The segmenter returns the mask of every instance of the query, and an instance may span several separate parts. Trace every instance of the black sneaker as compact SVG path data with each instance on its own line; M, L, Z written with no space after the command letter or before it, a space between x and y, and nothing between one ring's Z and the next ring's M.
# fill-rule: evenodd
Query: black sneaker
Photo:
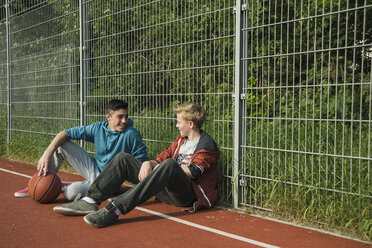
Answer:
M80 199L82 194L78 194L73 202L59 206L54 207L53 210L55 212L63 215L74 216L85 215L91 213L92 213L98 210L98 208L97 204L92 204Z
M108 203L105 207L100 210L93 213L91 213L85 216L84 217L85 222L96 227L104 227L113 224L117 221L119 216L114 212L118 209L113 205L114 204Z

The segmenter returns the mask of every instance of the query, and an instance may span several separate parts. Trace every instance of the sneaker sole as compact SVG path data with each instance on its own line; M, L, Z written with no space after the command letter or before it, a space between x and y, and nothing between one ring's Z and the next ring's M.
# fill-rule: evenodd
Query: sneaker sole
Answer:
M57 207L59 206L53 208L54 213L55 212L66 216L80 216L87 215L87 214L95 212L96 211L82 211L69 208L67 208Z
M30 196L29 193L14 193L14 196L18 198L25 198Z
M86 217L85 215L84 220L86 223L99 228L105 227L105 225L99 225L89 221Z

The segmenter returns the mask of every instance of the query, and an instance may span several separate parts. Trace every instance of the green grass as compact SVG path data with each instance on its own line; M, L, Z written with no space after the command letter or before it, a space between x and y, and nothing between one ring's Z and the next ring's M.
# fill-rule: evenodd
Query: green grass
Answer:
M334 230L349 235L356 235L366 240L371 240L372 234L371 194L372 190L370 170L370 161L357 157L368 157L368 142L372 145L367 125L352 126L342 123L321 123L312 121L284 122L279 120L272 122L266 120L249 123L253 127L247 135L250 146L257 147L246 149L246 166L241 174L246 175L248 186L245 190L245 205L274 210L274 213L284 218L291 219L320 226L327 229ZM361 136L360 132L366 135Z
M8 147L7 152L1 155L1 157L26 163L34 165L35 169L38 162L43 153L51 141L55 137L50 135L33 134L27 133L14 133L9 143ZM75 171L64 161L61 166L61 170L72 172Z

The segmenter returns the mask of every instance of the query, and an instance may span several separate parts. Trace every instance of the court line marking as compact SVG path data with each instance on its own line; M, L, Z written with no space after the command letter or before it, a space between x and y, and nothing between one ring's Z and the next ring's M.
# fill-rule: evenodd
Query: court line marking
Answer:
M141 207L136 207L135 209L157 216L173 221L189 226L210 232L223 236L241 241L262 247L267 248L280 248L280 247L268 244L251 239L241 236L233 234L216 229L201 225L191 222L174 217L161 213ZM0 168L0 170L6 172L20 176L26 177L27 178L31 178L32 176Z
M29 178L33 177L25 174L19 173L12 171L1 168L0 169L2 171L3 171L13 174L21 176L28 178Z
M191 222L177 218L164 214L154 211L140 207L136 207L138 210L158 216L167 219L186 225L200 229L207 231L224 236L234 239L249 243L255 245L262 247L269 248L280 248L277 246L275 246L264 243L254 240L237 235L229 233L212 228L201 225Z

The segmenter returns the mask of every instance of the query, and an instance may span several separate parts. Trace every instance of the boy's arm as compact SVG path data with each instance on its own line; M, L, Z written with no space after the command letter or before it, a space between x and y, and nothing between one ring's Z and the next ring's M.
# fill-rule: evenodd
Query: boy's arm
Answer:
M153 171L155 167L159 164L156 160L149 160L151 161L146 161L142 163L142 164L138 178L141 181ZM188 167L189 166L183 165L181 167L184 171L191 179L195 179L191 173L191 172Z
M155 167L159 164L156 160L151 160L143 162L139 173L138 179L141 181L150 174Z
M195 178L192 174L190 170L187 165L181 165L181 167L186 174L192 179L196 179Z
M57 149L59 147L69 140L69 138L66 132L67 131L61 131L52 141L48 147L44 152L37 165L37 169L39 172L39 176L42 175L46 176L46 175L49 171L51 160L53 154Z
M164 161L169 158L172 158L175 151L178 145L178 143L182 137L183 136L178 136L174 142L167 148L162 151L164 152L162 152L156 156L155 160L159 163L163 162Z
M198 152L192 160L189 166L187 166L189 171L190 171L190 174L194 176L193 180L194 179L197 179L199 176L203 174L213 166L216 166L218 158L219 158L220 152L219 150L213 151L209 151L205 150L201 152Z
M138 178L141 181L150 174L155 167L160 163L167 159L172 157L172 152L174 149L174 145L177 144L178 139L175 140L170 146L163 150L163 152L162 152L156 156L155 160L151 160L143 162L142 164Z
M148 158L147 154L147 150L146 146L143 141L139 132L137 130L132 132L134 133L131 135L131 139L130 144L132 148L131 149L131 154L136 158L142 161L146 161L150 159Z

